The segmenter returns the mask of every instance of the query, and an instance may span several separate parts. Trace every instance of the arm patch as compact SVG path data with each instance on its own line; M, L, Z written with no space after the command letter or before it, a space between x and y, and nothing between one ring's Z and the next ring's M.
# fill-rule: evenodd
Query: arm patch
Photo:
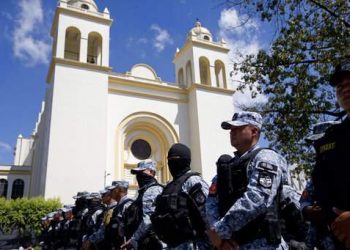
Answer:
M256 168L260 171L267 172L274 174L278 173L277 172L277 166L274 165L266 162L260 162L257 166Z
M265 188L271 189L272 187L274 175L270 173L266 172L260 172L258 178L258 185L259 185Z

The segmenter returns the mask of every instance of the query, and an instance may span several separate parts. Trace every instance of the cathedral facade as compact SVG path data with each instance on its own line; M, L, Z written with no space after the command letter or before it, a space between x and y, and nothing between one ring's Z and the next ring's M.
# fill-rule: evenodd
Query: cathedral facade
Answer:
M129 181L131 190L136 190L136 183L129 171L141 160L149 158L157 161L157 178L162 183L169 181L171 177L167 169L167 151L173 143L182 142L192 149L192 169L200 172L206 181L210 181L216 171L215 162L219 156L232 150L227 132L220 128L221 121L231 118L233 111L232 91L228 71L228 48L225 41L213 41L212 33L197 21L188 34L181 48L174 52L173 62L177 81L173 83L164 82L151 66L142 63L134 65L128 72L122 73L113 72L109 64L110 31L113 21L107 8L100 12L94 0L60 0L56 9L51 31L53 40L52 57L47 76L47 92L35 129L31 138L18 137L14 164L18 168L23 167L23 195L29 197L42 196L46 198L59 197L62 202L72 202L72 196L78 191L98 191L116 179L124 179ZM11 196L12 183L8 182L7 196Z

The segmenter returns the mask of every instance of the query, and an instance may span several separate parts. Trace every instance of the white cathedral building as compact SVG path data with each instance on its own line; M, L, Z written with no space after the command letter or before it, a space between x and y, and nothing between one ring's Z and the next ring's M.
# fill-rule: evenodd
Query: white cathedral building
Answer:
M60 197L62 202L72 202L72 197L78 191L97 191L117 179L125 179L130 181L130 189L135 190L137 186L129 171L140 161L147 158L157 160L157 179L165 184L171 177L167 169L167 151L173 143L181 142L189 146L192 152L192 169L201 173L205 180L209 182L216 172L215 162L221 154L232 152L227 131L220 129L221 122L230 118L233 112L233 91L229 80L228 55L229 49L224 41L214 41L211 32L198 22L189 32L182 47L176 51L173 60L176 77L176 83L164 83L151 66L142 63L134 65L127 73L115 73L109 64L109 48L112 20L107 7L101 13L93 0L60 0L56 9L51 31L53 41L51 62L48 70L46 96L33 133L30 138L18 137L15 153L14 166L0 166L0 195L10 198L42 196L46 198Z

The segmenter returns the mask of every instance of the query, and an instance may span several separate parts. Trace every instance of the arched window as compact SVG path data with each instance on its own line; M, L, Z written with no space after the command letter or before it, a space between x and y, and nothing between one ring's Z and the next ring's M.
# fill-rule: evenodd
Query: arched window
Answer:
M20 179L16 179L13 183L12 188L12 192L11 197L12 199L21 198L23 197L24 189L24 181Z
M82 4L81 7L83 9L89 10L89 6L85 4Z
M199 61L200 71L200 80L201 84L210 85L211 85L210 69L209 65L209 61L208 59L204 57L200 57Z
M8 185L8 181L5 179L0 179L0 197L5 197L6 199L7 195Z
M208 40L209 41L210 40L209 36L204 36L204 38L203 36L204 40Z
M217 87L226 88L227 88L226 81L226 77L225 66L223 62L219 60L218 59L215 63L215 69L216 83Z
M79 30L77 28L73 27L69 27L68 29L67 27L65 38L65 43L64 58L67 59L75 60L79 61L80 49L81 34Z
M180 86L184 86L184 75L183 68L181 68L178 72L178 82Z
M192 70L191 61L188 61L186 65L186 85L189 86L191 85L193 81L192 80Z
M88 49L87 62L93 64L101 65L102 63L102 36L99 34L95 32L91 32L88 37Z

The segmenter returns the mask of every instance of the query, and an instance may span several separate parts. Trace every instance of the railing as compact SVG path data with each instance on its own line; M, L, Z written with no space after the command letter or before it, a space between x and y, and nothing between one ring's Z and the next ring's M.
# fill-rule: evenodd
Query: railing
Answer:
M71 51L65 50L64 53L64 57L65 59L69 59L79 61L79 53Z

